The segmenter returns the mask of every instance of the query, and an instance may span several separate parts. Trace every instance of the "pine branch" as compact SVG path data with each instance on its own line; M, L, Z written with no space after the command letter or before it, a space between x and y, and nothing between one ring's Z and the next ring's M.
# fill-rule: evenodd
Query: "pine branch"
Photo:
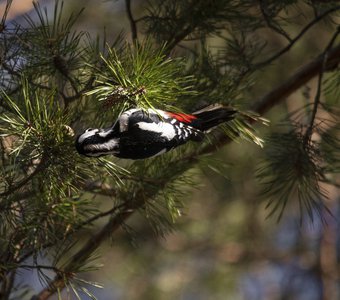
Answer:
M324 61L323 55L322 55L308 63L302 67L293 75L281 84L256 101L254 105L249 109L261 115L264 114L272 108L280 103L290 95L305 84L314 77L321 72ZM325 63L325 70L330 70L336 67L340 62L340 44L338 46L330 50L329 50L327 59ZM231 141L225 134L221 134L213 144L209 144L204 148L200 149L199 154L202 155L210 153L223 146Z
M273 107L279 104L288 96L301 87L312 78L316 76L322 69L324 59L322 56L315 59L301 68L283 83L262 97L253 105L252 109L259 114L263 114L267 112ZM111 236L113 232L120 228L132 214L145 205L145 201L143 197L137 197L138 201L127 201L118 213L112 217L104 227L96 234L74 255L72 260L65 268L65 272L71 272L77 266L82 264L107 238ZM57 276L54 280L50 282L49 286L41 291L36 298L42 300L48 299L51 296L58 290L62 290L65 286L71 277L67 278ZM325 64L326 70L334 68L340 61L340 45L329 51L327 59ZM230 142L230 139L223 135L219 139L214 145L208 145L195 154L197 156L213 152L220 147ZM152 192L148 194L148 198L153 198L166 185L165 181L163 184L159 184ZM190 161L193 164L198 161L193 156ZM186 167L188 168L192 165L190 164ZM183 168L183 172L187 170ZM144 192L140 189L140 193Z
M124 223L137 209L143 205L143 203L133 204L126 202L124 208L120 212L110 219L108 223L103 227L101 231L91 238L88 241L73 257L71 261L65 268L65 272L74 269L74 267L82 264L101 244L104 241L115 231L121 227ZM66 286L65 277L57 276L49 285L49 287L43 290L38 294L37 299L42 300L47 299L55 293L58 289L61 290Z

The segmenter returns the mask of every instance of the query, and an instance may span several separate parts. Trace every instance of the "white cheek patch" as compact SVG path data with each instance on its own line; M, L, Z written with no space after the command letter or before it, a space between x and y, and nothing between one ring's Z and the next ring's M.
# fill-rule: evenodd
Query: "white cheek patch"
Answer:
M161 136L166 138L169 140L173 139L176 135L175 129L172 124L161 122L157 123L153 123L139 122L138 124L137 122L138 127L142 130L144 130L152 132L161 133Z
M98 129L94 129L86 132L85 132L79 136L78 141L80 143L81 143L86 139L89 137L93 136L94 135L98 132L100 131Z
M120 139L112 139L104 143L98 144L89 144L84 146L84 150L92 152L96 152L101 151L106 153L109 152L118 152L119 140Z

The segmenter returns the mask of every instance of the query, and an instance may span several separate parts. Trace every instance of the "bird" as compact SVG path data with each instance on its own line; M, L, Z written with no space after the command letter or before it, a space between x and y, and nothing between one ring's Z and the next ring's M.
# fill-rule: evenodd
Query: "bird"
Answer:
M222 123L228 122L234 118L237 111L233 108L218 104L214 104L189 114L178 112L170 112L158 109L153 109L131 108L121 113L112 126L108 128L88 128L76 138L75 146L79 154L91 157L98 157L106 155L113 155L122 159L129 159L133 160L144 159L160 155L188 142L188 141L201 142L206 134L208 132Z

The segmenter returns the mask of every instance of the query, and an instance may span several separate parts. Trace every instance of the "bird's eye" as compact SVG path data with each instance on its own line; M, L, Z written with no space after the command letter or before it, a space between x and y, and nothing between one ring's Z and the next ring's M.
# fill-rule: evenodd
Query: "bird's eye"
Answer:
M94 130L93 129L93 128L89 128L84 131L87 132Z

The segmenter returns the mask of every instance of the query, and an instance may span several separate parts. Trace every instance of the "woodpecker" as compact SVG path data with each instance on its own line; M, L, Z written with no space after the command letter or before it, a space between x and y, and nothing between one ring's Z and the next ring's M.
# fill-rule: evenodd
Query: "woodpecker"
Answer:
M139 108L135 108L124 111L117 120L111 127L104 129L95 129L89 128L76 138L76 149L80 154L91 157L97 157L111 154L119 158L130 159L143 159L159 155L177 147L189 141L201 142L207 132L222 123L227 122L233 119L236 112L234 109L220 105L211 105L203 109L190 114L163 111L156 109L150 109L144 110Z

